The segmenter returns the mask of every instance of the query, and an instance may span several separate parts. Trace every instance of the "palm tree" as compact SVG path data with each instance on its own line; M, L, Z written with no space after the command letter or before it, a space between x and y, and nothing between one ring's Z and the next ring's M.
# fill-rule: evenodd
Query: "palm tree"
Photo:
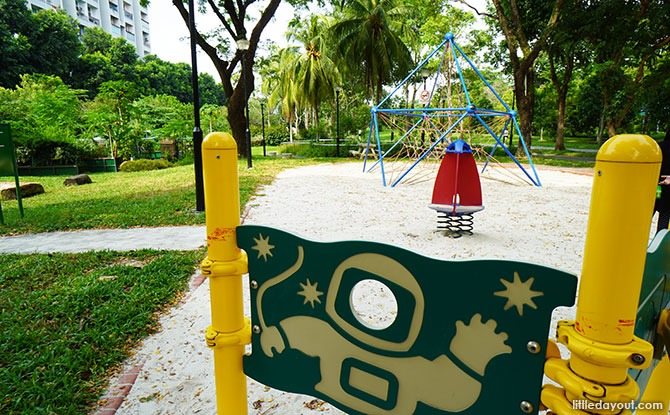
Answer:
M354 71L358 70L364 79L369 96L376 98L377 102L381 101L384 84L401 79L410 71L413 65L411 53L401 37L410 38L415 35L408 25L403 21L408 9L394 0L351 0L346 3L344 11L344 19L333 26L331 30L338 43L338 49Z
M341 77L336 65L328 55L327 44L328 24L326 16L312 15L306 23L299 19L295 19L290 22L286 39L298 41L304 45L304 52L298 56L289 70L293 73L293 77L297 101L306 113L305 121L306 127L311 120L313 124L318 123L318 110L321 102L334 96L335 87L340 83Z
M293 66L298 57L298 48L294 46L290 46L280 50L271 56L270 61L267 65L261 72L263 79L262 90L268 97L268 109L271 111L279 106L281 111L282 116L289 126L289 138L292 143L293 140L293 124L297 124L297 119L296 115L298 106L298 102L296 97L294 72L290 70Z

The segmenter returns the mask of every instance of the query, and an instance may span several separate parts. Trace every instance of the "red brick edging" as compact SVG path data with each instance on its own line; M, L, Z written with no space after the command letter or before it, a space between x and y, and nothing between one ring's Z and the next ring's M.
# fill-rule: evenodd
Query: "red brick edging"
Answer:
M92 415L114 415L120 407L130 392L148 358L144 357L141 361L120 375L114 385L111 384L105 394L99 398L97 408ZM198 271L192 277L189 283L190 290L194 290L200 286L207 278Z
M141 362L137 364L124 373L119 376L115 385L109 388L105 394L98 401L98 408L94 413L94 415L113 415L121 405L131 390L147 359L145 357Z

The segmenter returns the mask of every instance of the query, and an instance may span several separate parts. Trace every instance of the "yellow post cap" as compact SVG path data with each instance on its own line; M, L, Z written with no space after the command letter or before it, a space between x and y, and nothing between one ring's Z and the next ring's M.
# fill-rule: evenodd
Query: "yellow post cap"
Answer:
M662 160L662 154L660 149L656 142L650 137L646 135L634 134L624 134L614 136L605 142L597 153L596 161L634 163L660 163Z
M204 139L201 147L205 150L212 150L221 149L225 150L230 149L236 149L237 145L233 137L229 133L223 132L210 132Z

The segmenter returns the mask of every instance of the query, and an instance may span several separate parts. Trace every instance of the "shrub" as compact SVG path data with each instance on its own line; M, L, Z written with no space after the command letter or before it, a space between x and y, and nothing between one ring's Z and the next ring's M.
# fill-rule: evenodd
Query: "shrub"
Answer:
M79 163L82 159L103 156L98 151L104 151L104 148L100 150L91 140L76 140L74 143L61 141L42 142L38 144L30 146L26 146L18 145L16 149L17 155L17 161L19 165L43 166L64 165L70 165Z
M365 131L369 127L370 119L370 108L366 105L361 105L354 108L349 111L340 113L340 133L342 137L357 136L359 130Z
M192 153L187 153L189 154L184 154L181 158L176 160L173 164L174 166L193 165L194 163L194 157Z
M331 144L327 145L323 144L303 143L297 144L286 144L279 147L279 153L290 153L298 156L311 158L324 157L336 157L336 146ZM354 150L359 146L352 144L348 144L340 143L340 157L345 157L349 156L349 150Z
M270 126L265 126L265 138L267 146L277 146L289 140L289 133L285 125L274 125ZM262 128L259 126L253 126L249 129L252 135L252 145L257 146L262 145Z
M329 128L323 124L318 124L320 125L313 126L307 129L300 130L299 135L301 139L306 140L312 140L325 139L329 138Z
M153 160L147 159L137 159L123 162L119 167L119 171L126 172L145 171L150 170L164 169L172 166L173 165L166 160L160 159Z

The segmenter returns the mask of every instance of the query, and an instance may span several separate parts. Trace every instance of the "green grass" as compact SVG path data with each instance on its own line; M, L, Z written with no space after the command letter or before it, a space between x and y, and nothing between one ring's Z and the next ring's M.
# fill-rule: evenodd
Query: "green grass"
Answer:
M63 185L64 176L40 177L20 177L21 182L36 181L46 189L44 194L23 199L25 217L21 219L17 201L2 201L5 226L0 225L0 235L101 228L127 228L145 226L189 225L206 223L204 214L195 212L195 182L193 165L186 165L161 170L119 173L98 173L90 174L93 184L67 187ZM270 183L278 172L286 168L317 162L322 160L268 158L258 157L253 160L253 169L247 170L245 160L239 161L240 197L242 207L258 187ZM0 180L13 182L13 178L5 177Z
M263 157L263 147L261 146L254 146L256 147L252 147L252 157L255 158L259 157ZM270 145L266 146L266 155L270 152L277 152L280 146L268 146Z
M564 137L564 146L567 148L581 150L597 150L599 147L595 137ZM551 137L546 137L541 141L538 136L534 136L532 144L533 147L544 147L553 149L555 145L555 138Z
M586 161L578 159L574 159L569 157L564 159L563 158L559 159L547 158L540 155L534 155L533 158L533 163L538 166L541 165L561 167L572 168L593 168L595 165L595 161ZM525 161L522 161L523 164L529 164Z
M539 164L566 167L593 167L595 164L595 159L599 146L595 138L581 137L565 137L564 142L566 150L554 150L555 142L553 139L543 140L535 139L533 143L532 153L534 163Z
M105 252L77 254L0 255L0 311L0 414L52 414L63 415L87 413L104 390L109 375L129 354L129 350L157 328L158 313L176 302L204 254L203 250L190 252L154 251L145 250L126 253Z
M2 203L6 226L0 228L0 233L25 233L97 228L119 228L203 223L201 215L193 214L195 202L193 167L181 166L165 170L125 173L100 173L90 174L93 184L67 187L63 185L64 176L38 177L20 177L21 182L38 182L45 188L44 194L23 199L25 217L20 219L17 201L6 201Z

